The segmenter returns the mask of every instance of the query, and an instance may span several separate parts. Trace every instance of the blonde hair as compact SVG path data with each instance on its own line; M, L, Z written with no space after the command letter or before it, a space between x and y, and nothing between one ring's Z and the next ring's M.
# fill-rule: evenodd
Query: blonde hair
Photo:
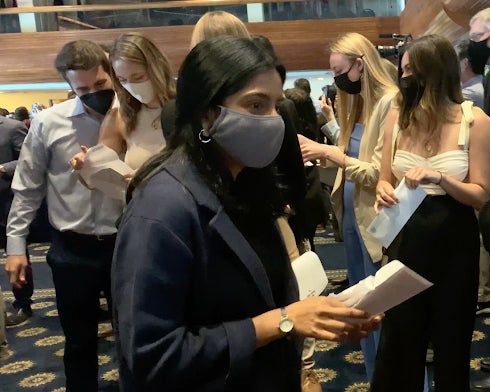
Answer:
M250 35L243 22L234 15L224 11L212 11L204 14L197 23L194 28L191 39L191 49L203 40L214 37L227 35L241 37L250 38Z
M474 15L471 19L468 26L472 26L474 22L478 20L482 20L484 22L486 29L490 30L490 8L485 8Z
M395 93L399 90L374 46L367 38L360 34L351 32L342 35L331 44L330 49L330 53L339 53L345 55L352 63L358 59L362 59L364 65L361 73L362 96L359 94L352 95L338 89L339 104L340 136L337 144L342 148L346 149L348 145L355 123L362 122L365 130L369 122L369 117L380 98L388 93Z
M385 67L388 73L391 77L393 82L398 85L398 81L399 77L398 68L389 60L385 58L382 58L382 63Z
M151 40L139 33L132 32L130 33L125 33L118 37L114 43L109 56L111 63L120 60L126 61L143 65L147 71L149 79L153 85L157 96L161 106L168 100L175 97L175 82L169 62L167 58L156 46ZM127 136L135 127L137 115L142 106L141 102L136 99L122 86L117 77L113 75L115 89L120 103L120 108L121 116L125 124L125 130Z

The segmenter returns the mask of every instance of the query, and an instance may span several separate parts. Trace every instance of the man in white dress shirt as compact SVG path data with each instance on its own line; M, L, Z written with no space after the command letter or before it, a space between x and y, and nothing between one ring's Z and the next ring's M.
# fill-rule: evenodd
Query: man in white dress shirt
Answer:
M30 225L42 200L46 195L50 222L54 229L51 247L47 255L47 261L51 268L56 294L59 317L66 338L64 358L67 391L96 392L98 388L97 331L98 327L99 293L104 290L110 306L110 269L116 234L115 223L122 211L122 203L109 198L97 190L89 190L79 182L77 174L72 172L69 162L72 156L79 152L81 144L90 147L97 144L101 122L113 103L114 91L110 76L110 65L102 48L91 41L80 40L67 43L58 54L55 63L58 72L70 85L77 97L40 112L32 121L30 130L23 145L12 184L14 195L7 226L7 272L13 285L21 286L26 283L26 240Z
M472 101L474 105L484 110L484 96L483 77L486 60L477 55L474 54L472 50L469 50L469 40L462 41L455 48L459 58L460 66L461 86L464 99Z

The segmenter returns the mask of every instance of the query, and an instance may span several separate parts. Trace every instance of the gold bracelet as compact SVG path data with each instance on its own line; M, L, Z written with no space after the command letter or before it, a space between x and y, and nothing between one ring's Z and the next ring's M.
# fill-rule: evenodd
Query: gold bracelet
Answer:
M439 174L440 174L440 178L438 182L434 184L436 185L440 185L443 179L443 174L442 172L438 170Z

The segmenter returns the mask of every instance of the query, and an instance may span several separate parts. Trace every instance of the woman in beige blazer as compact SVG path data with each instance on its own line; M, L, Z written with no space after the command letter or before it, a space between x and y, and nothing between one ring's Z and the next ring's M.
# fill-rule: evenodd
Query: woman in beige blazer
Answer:
M375 47L362 35L355 33L348 33L335 40L330 48L330 66L333 71L339 97L339 121L341 129L336 147L317 143L299 135L299 139L304 161L315 159L323 159L339 167L332 194L332 204L337 218L342 227L346 253L349 281L352 285L377 271L382 257L382 247L366 230L375 216L373 204L376 199L375 190L378 181L383 137L381 130L386 116L398 89L385 67ZM368 339L361 341L367 374L369 381L373 371L378 339L378 335L371 335Z

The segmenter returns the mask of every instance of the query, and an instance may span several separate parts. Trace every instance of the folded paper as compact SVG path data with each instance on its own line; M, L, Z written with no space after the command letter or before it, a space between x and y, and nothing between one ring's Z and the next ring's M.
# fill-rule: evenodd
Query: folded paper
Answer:
M292 262L292 268L296 277L297 283L298 281L299 295L300 299L304 299L313 296L319 296L325 289L328 283L328 279L322 264L316 253L310 251L303 253L303 254Z
M432 283L409 268L397 260L393 260L378 270L376 274L369 276L361 281L338 294L330 294L347 305L367 312L372 315L382 313L401 303L432 286Z
M133 170L127 164L120 160L116 152L108 147L100 144L89 149L85 155L83 168L79 172L80 175L90 188L94 188L99 190L108 196L115 199L124 200L127 187L127 183L124 179L125 175L130 174Z
M404 177L394 192L399 201L397 204L387 208L381 208L379 213L366 230L379 241L382 246L388 248L398 234L427 195L424 189L420 186L414 189L407 188Z

